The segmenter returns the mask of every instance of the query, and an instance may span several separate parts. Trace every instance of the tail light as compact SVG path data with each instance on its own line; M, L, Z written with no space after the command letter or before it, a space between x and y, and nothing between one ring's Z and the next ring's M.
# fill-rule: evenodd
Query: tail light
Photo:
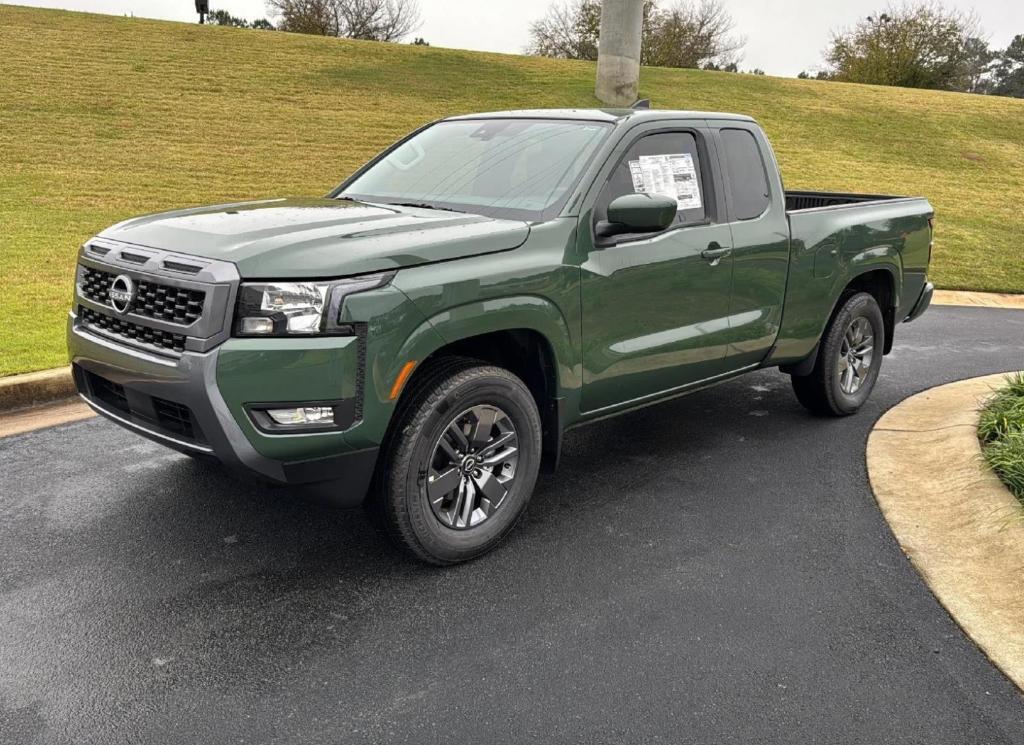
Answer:
M930 216L928 219L928 223L930 232L928 264L930 265L932 259L932 255L934 242L934 216Z

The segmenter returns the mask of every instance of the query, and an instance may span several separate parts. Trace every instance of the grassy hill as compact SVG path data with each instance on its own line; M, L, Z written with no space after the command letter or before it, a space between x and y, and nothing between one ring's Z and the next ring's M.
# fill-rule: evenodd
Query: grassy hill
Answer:
M523 107L592 106L594 64L162 22L0 5L0 267L4 320L0 334L0 375L64 364L63 330L76 246L108 224L133 214L189 205L262 196L322 194L379 149L423 122L453 113ZM1024 100L705 72L649 68L642 71L641 90L657 107L738 111L756 116L773 140L788 187L926 195L938 210L934 278L941 287L1024 292Z

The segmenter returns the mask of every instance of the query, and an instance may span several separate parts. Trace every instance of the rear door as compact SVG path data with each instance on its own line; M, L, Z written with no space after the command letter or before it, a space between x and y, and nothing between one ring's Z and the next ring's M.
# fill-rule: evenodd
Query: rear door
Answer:
M697 122L668 127L663 121L632 130L611 155L587 199L593 199L592 208L581 215L579 237L582 256L583 410L587 412L613 408L672 391L725 372L729 332L728 314L732 276L731 232L724 218L713 143L709 131ZM608 204L621 194L674 189L680 205L673 225L657 234L620 235L602 242L595 238L594 225L606 217ZM672 178L688 178L687 173L697 180L695 187L671 187Z
M726 120L712 123L723 177L726 207L733 248L733 280L730 309L731 338L727 354L733 368L740 368L761 362L774 344L780 327L790 261L790 232L785 210L785 198L774 157L760 127L751 122Z

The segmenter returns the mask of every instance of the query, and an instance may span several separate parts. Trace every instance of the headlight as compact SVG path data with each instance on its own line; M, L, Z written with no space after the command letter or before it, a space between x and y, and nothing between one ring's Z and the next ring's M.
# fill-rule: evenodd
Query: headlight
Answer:
M235 333L239 336L297 336L350 334L352 329L340 323L345 298L350 295L386 285L395 274L389 272L326 282L272 282L244 283L240 289L236 312Z

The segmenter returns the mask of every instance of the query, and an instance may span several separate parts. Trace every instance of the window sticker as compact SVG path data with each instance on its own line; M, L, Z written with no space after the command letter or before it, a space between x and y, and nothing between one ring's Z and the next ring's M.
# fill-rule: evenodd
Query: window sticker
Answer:
M678 210L693 209L700 209L702 205L700 190L692 155L688 153L677 154L643 155L628 163L635 192L662 195L676 200Z

